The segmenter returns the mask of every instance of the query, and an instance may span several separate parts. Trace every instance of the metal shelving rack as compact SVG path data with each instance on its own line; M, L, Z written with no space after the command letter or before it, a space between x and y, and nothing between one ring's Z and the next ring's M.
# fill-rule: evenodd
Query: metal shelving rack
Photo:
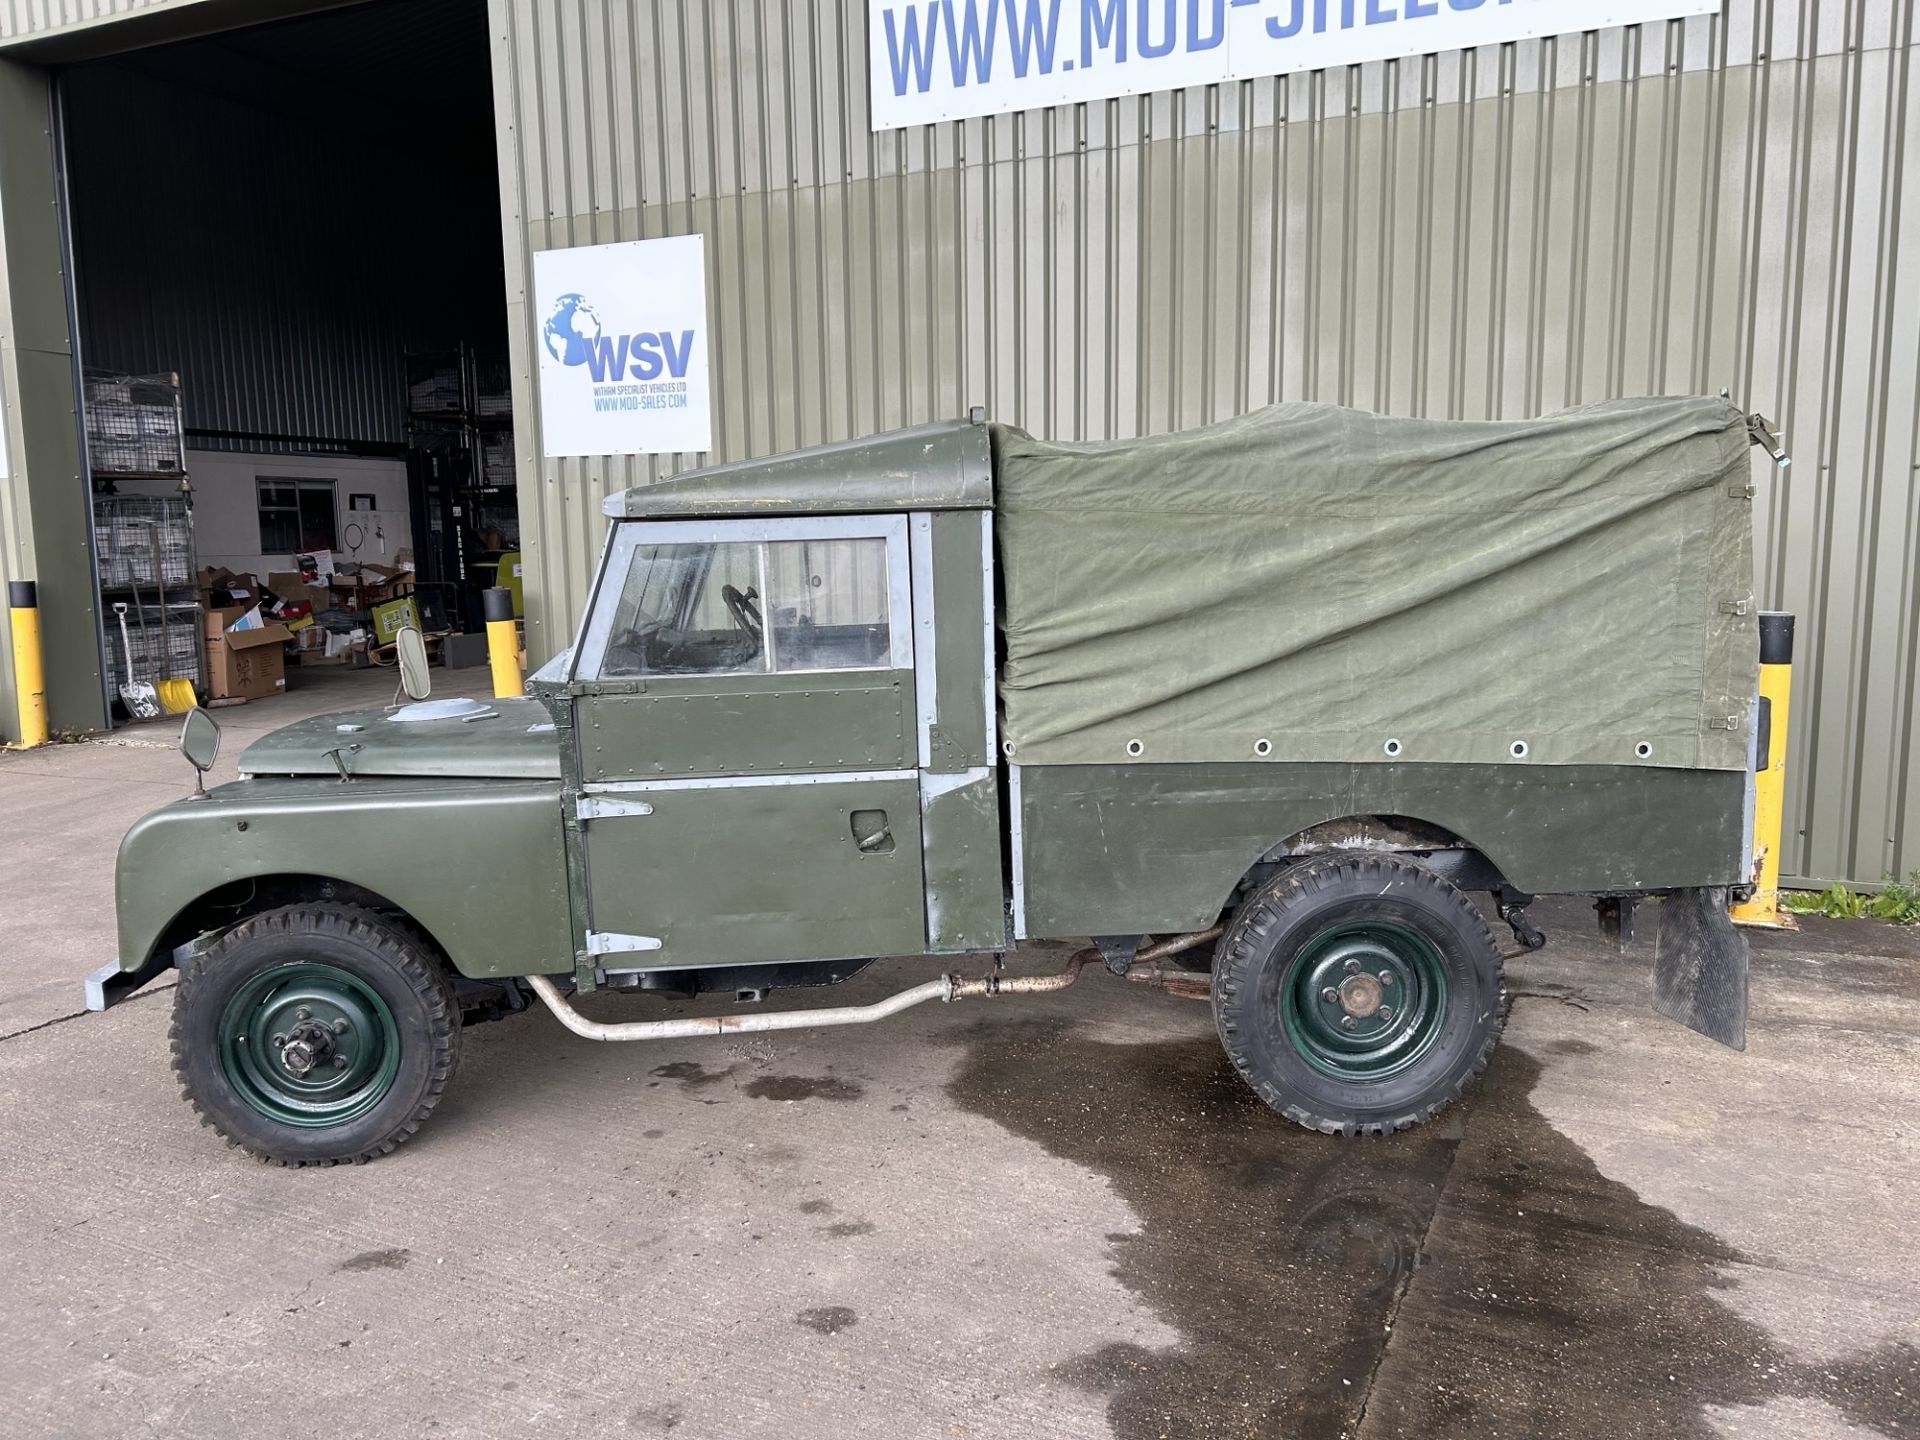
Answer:
M87 461L93 488L94 535L102 638L110 695L127 679L188 678L204 693L205 673L181 387L177 374L138 376L90 370L84 379ZM177 486L177 494L161 496L115 493L118 481L163 480ZM128 676L115 605L125 605L134 675Z

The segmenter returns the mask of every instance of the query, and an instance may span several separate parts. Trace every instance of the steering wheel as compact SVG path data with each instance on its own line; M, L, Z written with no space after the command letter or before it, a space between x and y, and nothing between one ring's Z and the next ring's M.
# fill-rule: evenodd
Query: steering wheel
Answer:
M758 598L756 591L750 587L745 593L730 584L724 584L721 589L721 596L735 624L756 642L761 640L763 633L762 617L753 602Z

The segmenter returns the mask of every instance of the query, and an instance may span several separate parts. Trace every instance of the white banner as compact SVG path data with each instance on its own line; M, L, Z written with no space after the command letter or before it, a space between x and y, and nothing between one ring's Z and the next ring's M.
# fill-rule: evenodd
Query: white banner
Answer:
M534 254L535 318L539 324L541 429L545 457L705 452L711 449L709 354L703 236L685 236L540 252Z
M868 0L872 127L877 130L1330 67L1718 12L1721 0Z

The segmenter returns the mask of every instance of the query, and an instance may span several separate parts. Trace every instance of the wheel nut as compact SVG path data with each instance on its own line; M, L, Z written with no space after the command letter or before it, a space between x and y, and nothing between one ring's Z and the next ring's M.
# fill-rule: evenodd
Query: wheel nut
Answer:
M1350 1015L1341 1017L1340 1024L1344 1030L1352 1031L1356 1026L1356 1020Z
M1359 974L1361 967L1357 960L1350 958L1345 961L1344 968L1348 974Z
M331 1028L334 1034L339 1035L345 1034L349 1028L348 1020L341 1018L334 1021Z
M333 1065L336 1070L343 1070L347 1068L348 1062L344 1057L336 1056L333 1061Z
M1391 971L1383 971L1377 976L1382 986L1391 986L1393 983L1393 976Z
M1338 990L1333 987L1327 987L1322 990L1321 995L1321 999L1327 1003L1336 1003L1339 998Z
M1390 1022L1393 1018L1393 1011L1391 1007L1386 1006L1382 1006L1378 1012L1378 1014L1382 1022Z
M274 1034L271 1038L271 1043L276 1047L283 1047L286 1043L287 1038L285 1034Z
M296 1020L305 1021L311 1019L311 1010L307 1007L303 1006L296 1009Z

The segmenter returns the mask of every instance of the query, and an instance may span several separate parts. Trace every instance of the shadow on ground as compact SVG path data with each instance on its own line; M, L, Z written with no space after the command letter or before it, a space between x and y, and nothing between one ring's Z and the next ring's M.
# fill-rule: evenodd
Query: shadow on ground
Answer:
M1097 1333L1060 1379L1107 1395L1110 1424L1121 1440L1197 1437L1592 1435L1688 1440L1715 1436L1706 1408L1755 1405L1780 1396L1812 1396L1890 1437L1920 1433L1920 1356L1911 1345L1886 1345L1839 1365L1800 1365L1714 1297L1738 1252L1606 1178L1527 1101L1541 1067L1512 1046L1501 1048L1478 1089L1435 1125L1386 1140L1338 1141L1280 1122L1245 1088L1210 1037L1139 1045L1092 1040L1069 1019L982 1022L957 1034L966 1058L948 1091L958 1104L1107 1177L1142 1220L1138 1233L1110 1235L1115 1276L1188 1337L1170 1352L1100 1342Z

